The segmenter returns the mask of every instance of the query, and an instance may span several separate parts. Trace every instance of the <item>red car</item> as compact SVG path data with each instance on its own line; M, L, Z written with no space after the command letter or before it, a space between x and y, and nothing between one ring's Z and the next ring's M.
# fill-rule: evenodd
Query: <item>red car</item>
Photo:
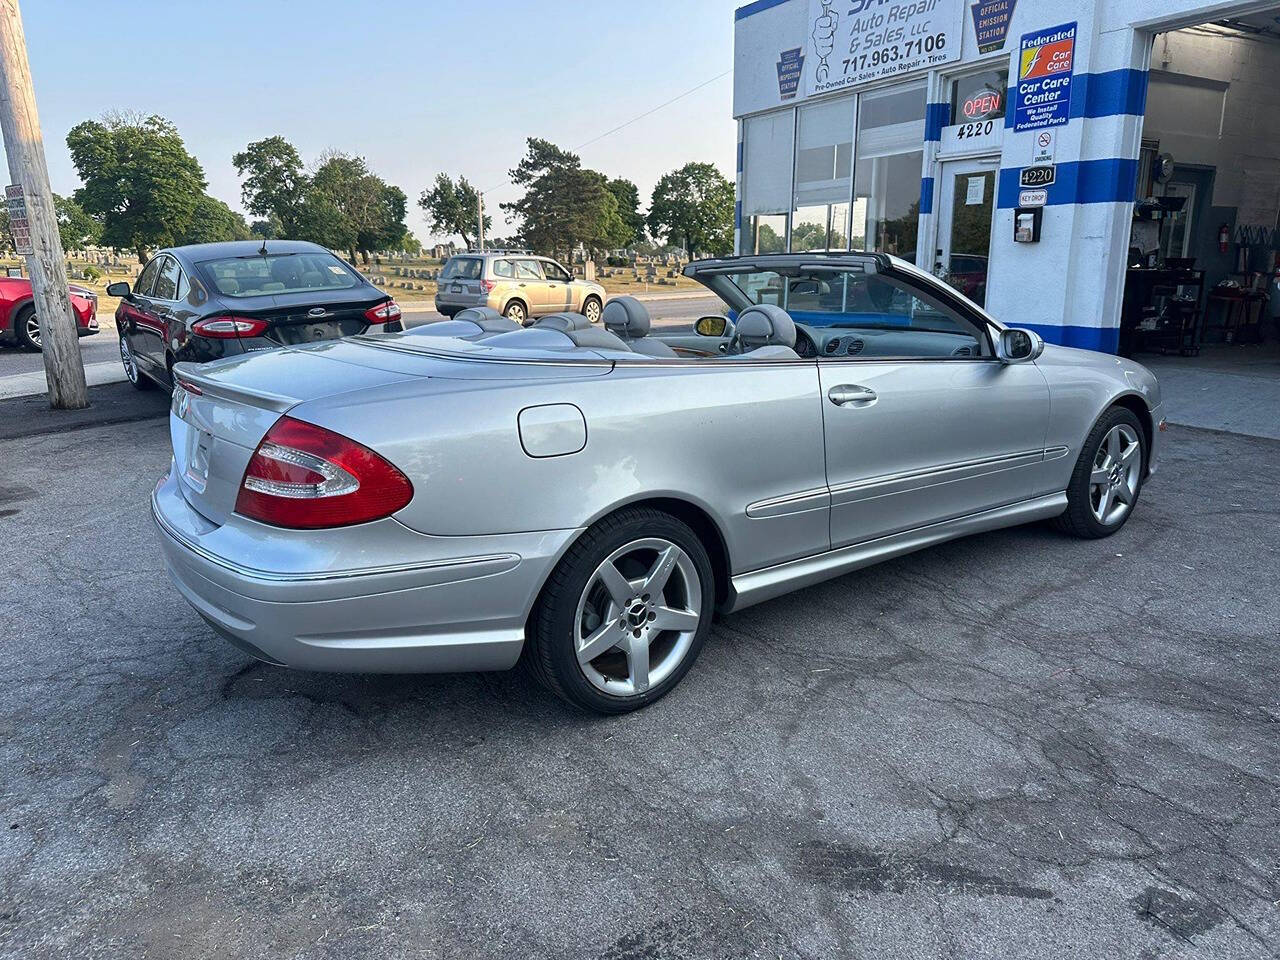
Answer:
M37 351L41 349L40 326L33 307L33 294L30 280L25 278L0 277L0 344L14 345ZM77 318L78 333L82 337L99 333L99 325L96 315L98 302L97 296L93 291L74 285L69 285L71 303Z

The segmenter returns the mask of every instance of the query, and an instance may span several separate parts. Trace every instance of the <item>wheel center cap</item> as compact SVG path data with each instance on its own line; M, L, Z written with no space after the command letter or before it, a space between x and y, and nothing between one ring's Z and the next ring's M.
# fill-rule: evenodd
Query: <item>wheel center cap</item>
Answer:
M629 623L634 627L638 627L644 624L647 619L647 610L645 604L641 602L636 602L627 610L627 618Z

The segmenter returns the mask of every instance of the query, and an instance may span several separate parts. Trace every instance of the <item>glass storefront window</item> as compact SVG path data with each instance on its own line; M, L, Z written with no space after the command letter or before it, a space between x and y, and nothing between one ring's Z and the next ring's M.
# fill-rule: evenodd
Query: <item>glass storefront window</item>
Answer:
M747 222L747 235L742 239L743 253L759 254L768 253L786 253L786 216L782 214L752 216Z
M791 192L795 112L790 108L744 120L743 179L741 193L744 232L740 240L744 253L785 252L787 219L791 209Z
M791 250L796 251L829 249L848 250L854 111L855 97L850 97L799 107L797 119Z
M1005 117L1009 72L1007 67L960 76L953 82L951 104L951 124L957 124L990 119L999 119Z
M862 95L859 105L856 155L853 248L888 253L914 261L917 243L925 129L926 90L924 83L913 83Z

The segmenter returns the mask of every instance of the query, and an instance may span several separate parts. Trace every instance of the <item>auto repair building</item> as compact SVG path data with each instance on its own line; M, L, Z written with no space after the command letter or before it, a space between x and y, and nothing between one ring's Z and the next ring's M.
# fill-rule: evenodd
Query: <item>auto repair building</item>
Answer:
M734 112L738 125L736 246L739 253L835 249L876 250L902 256L947 279L1005 323L1033 328L1051 342L1114 352L1134 345L1134 338L1196 322L1205 341L1268 337L1272 320L1280 186L1280 5L1136 0L759 0L736 10Z

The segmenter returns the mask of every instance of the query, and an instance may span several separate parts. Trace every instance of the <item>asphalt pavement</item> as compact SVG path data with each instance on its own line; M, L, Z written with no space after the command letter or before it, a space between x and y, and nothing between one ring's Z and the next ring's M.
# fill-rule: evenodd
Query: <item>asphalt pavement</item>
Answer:
M684 683L657 705L627 717L604 719L570 710L519 674L368 677L290 672L251 661L213 634L182 600L163 572L146 498L170 459L162 403L140 420L0 440L0 958L609 958L1262 958L1280 953L1280 595L1276 590L1280 442L1201 430L1171 430L1163 468L1122 533L1099 543L1068 539L1040 525L980 535L878 566L724 618ZM0 423L23 415L7 401Z

